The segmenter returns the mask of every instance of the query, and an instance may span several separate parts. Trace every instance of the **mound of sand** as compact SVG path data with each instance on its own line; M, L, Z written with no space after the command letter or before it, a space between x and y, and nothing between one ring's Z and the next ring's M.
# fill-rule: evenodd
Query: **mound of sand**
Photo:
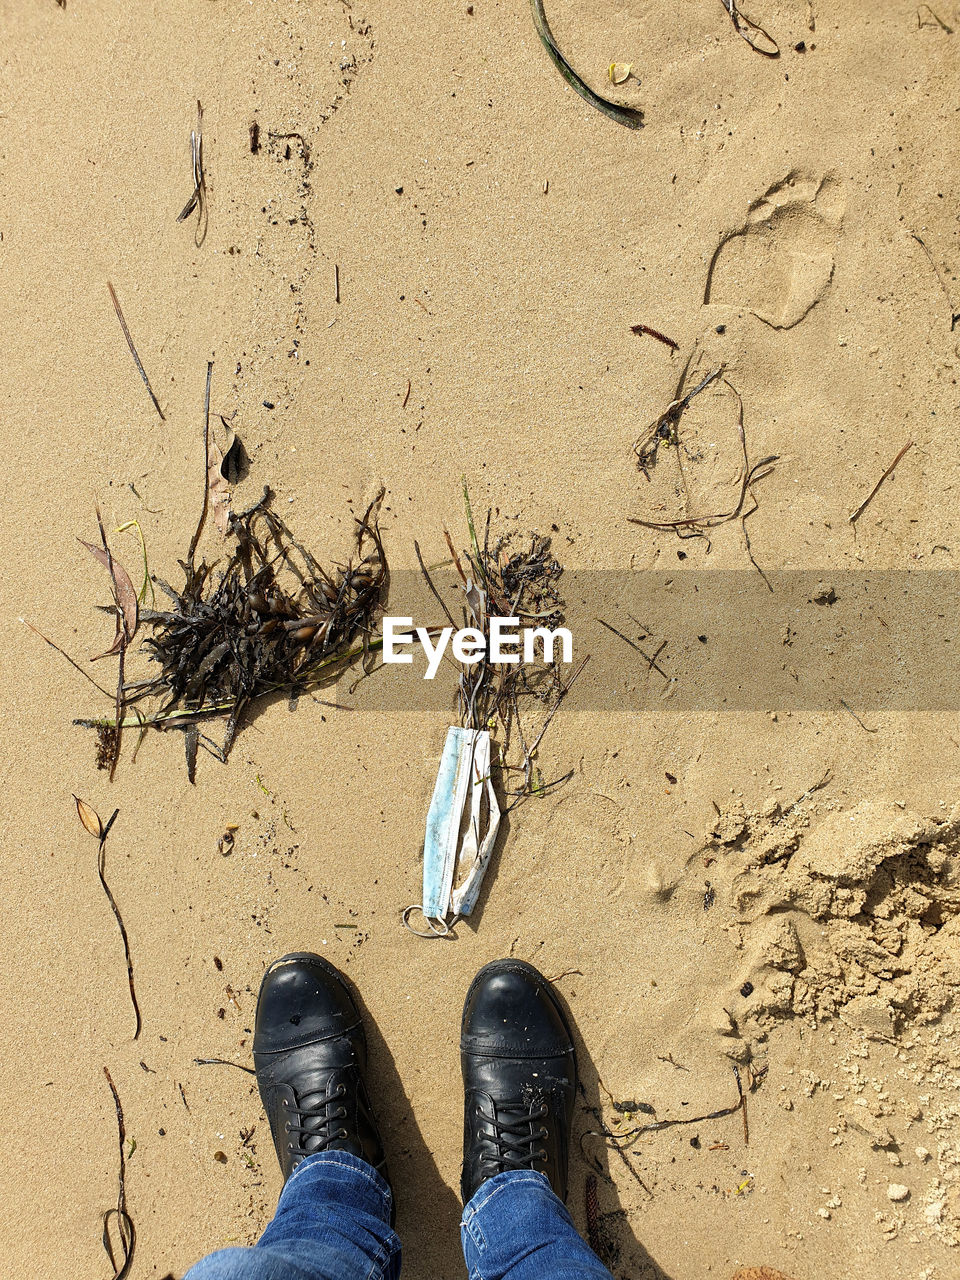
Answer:
M771 805L758 814L736 809L721 815L708 837L708 855L716 858L717 893L743 943L744 964L734 981L742 998L736 1024L729 1020L725 1028L755 1045L762 1043L775 1023L787 1016L801 1016L814 1026L836 1017L871 1036L892 1039L908 1025L937 1023L960 989L960 806L945 819L921 817L891 801L869 800L843 812L830 814L808 830L804 819Z

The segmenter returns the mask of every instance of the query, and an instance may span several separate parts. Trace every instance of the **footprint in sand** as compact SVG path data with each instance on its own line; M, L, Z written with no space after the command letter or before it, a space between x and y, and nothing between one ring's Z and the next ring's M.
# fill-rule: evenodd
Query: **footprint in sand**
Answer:
M834 248L843 223L844 199L840 181L831 175L819 178L794 170L750 206L745 223L722 236L708 269L704 302L744 307L773 328L788 329L798 324L825 295L835 268Z

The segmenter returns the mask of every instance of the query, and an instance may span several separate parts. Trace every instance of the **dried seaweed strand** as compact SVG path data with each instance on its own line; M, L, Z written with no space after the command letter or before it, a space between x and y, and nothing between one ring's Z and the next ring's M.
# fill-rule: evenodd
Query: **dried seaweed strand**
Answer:
M953 34L953 28L943 21L935 11L933 11L929 4L924 3L919 6L917 11L918 29L922 29L924 25L932 27L933 23L923 21L921 17L921 11L925 10L939 27L947 34Z
M129 632L121 603L120 591L113 559L107 540L101 513L98 504L95 509L102 547L111 579L117 616L117 630L114 645L118 658L118 669L115 699L115 713L116 725L107 748L109 753L108 762L109 780L113 781L120 754L123 728L124 710L125 656L127 644L133 633ZM138 1011L137 1035L139 1033L139 1015Z
M662 443L677 444L677 428L682 415L694 398L723 373L724 366L720 366L705 377L687 393L681 395L693 358L693 351L680 375L672 401L667 407L645 430L634 444L634 452L638 460L638 467L649 481L648 468L654 466L658 449Z
M154 406L161 420L165 422L165 416L155 395L133 340L112 283L108 281L107 286L124 336L139 373Z
M119 1166L117 1206L104 1212L102 1219L102 1243L114 1272L112 1280L125 1280L133 1263L136 1235L133 1221L127 1210L125 1181L126 1171L126 1155L125 1150L126 1134L124 1117L119 1095L108 1068L104 1066L103 1071L112 1095L116 1114L118 1130ZM110 1232L110 1222L116 1217L121 1257L118 1262Z
M640 110L619 105L599 95L575 72L559 49L550 28L545 14L543 0L531 0L533 19L537 33L549 56L564 80L591 105L609 118L631 129L637 129L643 126L643 114Z
M780 51L778 44L768 32L758 24L747 18L741 13L735 0L721 0L722 5L731 18L735 31L758 53L766 57L775 58L779 57ZM762 45L761 41L767 41L766 45Z
M744 505L752 484L769 474L778 460L778 455L769 455L750 465L745 438L742 398L728 380L724 379L725 384L733 391L738 403L738 433L743 457L740 492L736 504L730 511L686 517L665 521L653 521L635 517L627 517L629 522L651 529L677 531L683 528L703 529L715 527L742 516ZM690 397L706 385L706 380L692 392Z
M583 1136L600 1136L607 1137L611 1135L619 1141L631 1141L646 1133L657 1132L673 1127L699 1123L728 1116L737 1113L745 1106L745 1096L737 1069L734 1065L734 1071L738 1094L737 1103L704 1115L666 1119L635 1127L623 1133L615 1133L607 1128L607 1133L590 1133Z
M579 1136L581 1153L590 1165L611 1184L613 1180L604 1174L600 1162L585 1151L583 1143L586 1137L604 1137L609 1148L615 1151L633 1178L649 1197L653 1198L652 1192L632 1164L625 1149L618 1140L618 1136L606 1125L600 1109L588 1104L585 1108L594 1118L600 1127L598 1131L587 1130Z
M105 847L108 834L120 811L116 809L105 826L99 842L98 857L98 874L101 885L108 900L115 917L123 943L131 1002L135 1015L135 1024L134 1041L139 1038L141 1030L141 1015L135 991L133 966L128 936L118 905L105 877Z

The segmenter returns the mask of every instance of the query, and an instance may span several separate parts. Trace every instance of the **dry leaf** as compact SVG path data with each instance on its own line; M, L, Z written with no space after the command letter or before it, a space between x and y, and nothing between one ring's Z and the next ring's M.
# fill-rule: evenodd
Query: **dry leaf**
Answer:
M613 62L609 65L608 72L609 80L615 85L620 85L626 82L632 74L632 64L626 63Z
M103 824L99 816L93 808L83 800L74 795L78 815L85 830L98 839L102 839L104 832Z
M792 1280L789 1276L775 1269L764 1265L764 1266L738 1268L732 1275L731 1280Z
M226 535L229 527L231 495L230 487L223 473L224 457L228 455L234 444L235 434L231 429L226 428L226 449L223 453L212 437L209 443L208 474L207 478L209 498L214 521L221 534Z
M120 648L130 643L138 627L139 617L139 606L136 590L128 573L112 553L108 554L103 548L79 539L82 545L111 573L114 586L114 593L120 614L117 621L117 635L110 650L104 656L118 653Z

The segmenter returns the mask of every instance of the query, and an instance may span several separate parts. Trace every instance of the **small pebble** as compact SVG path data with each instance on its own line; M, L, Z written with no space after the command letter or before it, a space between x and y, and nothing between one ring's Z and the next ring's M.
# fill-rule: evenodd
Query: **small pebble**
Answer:
M908 1199L910 1195L910 1191L908 1187L902 1184L890 1183L887 1189L887 1195L890 1200L894 1202L900 1202Z

